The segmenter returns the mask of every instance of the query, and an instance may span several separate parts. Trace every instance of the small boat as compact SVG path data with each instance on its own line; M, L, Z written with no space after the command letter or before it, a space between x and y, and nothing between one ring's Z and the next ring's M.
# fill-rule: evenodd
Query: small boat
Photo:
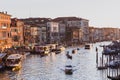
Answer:
M98 70L102 70L107 69L107 66L98 66L97 68Z
M77 50L80 50L78 47Z
M65 47L63 46L57 46L56 50L63 51L65 50Z
M40 54L42 56L48 55L50 52L49 46L43 45L45 46L38 46L40 45L33 47L35 48L35 52L34 53Z
M65 74L70 75L74 74L73 73L73 69L72 65L66 65L65 68Z
M22 60L23 56L20 54L12 54L8 56L6 60L6 65L8 68L12 68L12 70L19 70L20 69L22 65L20 64L22 64Z
M7 56L7 54L5 53L0 53L0 71L1 69L2 71L5 66L5 59Z
M107 76L109 79L114 80L120 80L120 75L114 77L108 76Z
M90 49L91 45L90 47L90 44L86 44L85 47L85 49Z
M54 52L56 53L54 54L58 54L62 52L58 50Z
M49 46L50 50L50 52L55 52L56 50L56 46L57 48L58 44L46 44L46 46Z

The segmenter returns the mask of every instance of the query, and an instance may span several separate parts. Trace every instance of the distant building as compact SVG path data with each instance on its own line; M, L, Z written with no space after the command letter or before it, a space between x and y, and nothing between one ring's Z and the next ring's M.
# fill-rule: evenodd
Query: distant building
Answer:
M31 46L32 45L32 41L31 30L31 26L29 25L24 25L24 32L23 30L24 34L24 44L27 46Z
M89 33L90 42L94 42L103 41L108 41L115 40L119 40L120 36L119 38L120 30L119 28L113 28L107 27L101 28L93 27L89 27L89 31L90 35Z
M24 23L16 18L12 18L14 19L11 19L11 24L10 28L11 28L10 32L12 40L12 46L23 46L24 44Z
M66 44L70 44L74 43L72 44L76 43L75 44L84 42L88 42L89 40L89 20L81 18L75 17L59 17L52 20L59 23L60 37L63 37L59 39L64 39L59 41L64 41L62 40L66 41Z
M47 42L50 43L58 43L59 41L59 23L57 22L50 21L52 22L47 22Z
M0 12L0 49L2 49L6 48L11 47L11 43L10 32L10 27L11 19L11 15L7 14L7 12Z
M40 29L41 28L36 26L36 25L32 25L34 26L31 26L31 38L32 36L31 41L32 46L40 44L40 34L41 36L40 31L41 33Z
M47 41L47 37L46 39L47 35L47 22L48 22L52 19L48 18L27 18L23 19L19 19L21 20L25 23L26 27L25 27L28 31L29 32L25 34L28 34L30 32L31 33L29 30L29 28L34 27L32 26L37 27L40 29L39 32L39 44L45 44ZM25 41L27 45L29 42L32 42L30 41ZM27 40L27 36L26 39ZM29 27L28 28L28 26L29 26Z
M103 31L104 33L104 40L115 40L119 39L119 29L117 28L111 28L107 27L102 29L105 31Z

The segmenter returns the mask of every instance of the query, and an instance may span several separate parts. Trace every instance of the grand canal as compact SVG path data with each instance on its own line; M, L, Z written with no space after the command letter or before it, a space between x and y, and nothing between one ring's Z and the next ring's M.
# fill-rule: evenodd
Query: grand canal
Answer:
M77 54L75 54L72 60L72 65L74 66L75 70L73 73L73 75L66 75L63 70L65 65L67 61L67 59L65 55L66 51L68 51L71 52L71 50L78 48L78 47L74 47L68 48L63 52L59 54L51 53L50 52L49 56L43 57L38 56L40 55L35 55L31 54L24 60L23 61L21 70L17 71L14 71L6 70L2 72L0 72L0 80L108 80L106 75L107 71L105 70L97 70L96 65L96 53L95 48L98 47L98 53L101 54L102 48L98 46L102 44L110 44L107 42L99 42L101 43L92 44L92 48L89 50L85 50L84 47L80 47L79 46L80 50L77 51Z

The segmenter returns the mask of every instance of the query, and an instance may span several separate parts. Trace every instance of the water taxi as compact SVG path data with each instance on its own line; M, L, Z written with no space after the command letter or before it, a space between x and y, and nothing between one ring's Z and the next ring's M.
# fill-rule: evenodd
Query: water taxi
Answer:
M20 54L12 54L8 56L6 60L6 65L8 68L12 68L12 70L19 70L20 69L22 65L21 66L23 56Z

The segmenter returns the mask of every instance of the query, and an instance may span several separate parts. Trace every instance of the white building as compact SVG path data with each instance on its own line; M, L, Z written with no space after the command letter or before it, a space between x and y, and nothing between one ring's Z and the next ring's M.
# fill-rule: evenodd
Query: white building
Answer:
M57 22L47 22L47 40L48 38L47 42L50 43L58 43L59 41L59 23Z
M83 42L88 42L89 40L89 20L80 18L76 18L76 20L67 21L67 26L70 28L77 28L81 30L80 33L82 32L82 37L79 38L81 38Z

